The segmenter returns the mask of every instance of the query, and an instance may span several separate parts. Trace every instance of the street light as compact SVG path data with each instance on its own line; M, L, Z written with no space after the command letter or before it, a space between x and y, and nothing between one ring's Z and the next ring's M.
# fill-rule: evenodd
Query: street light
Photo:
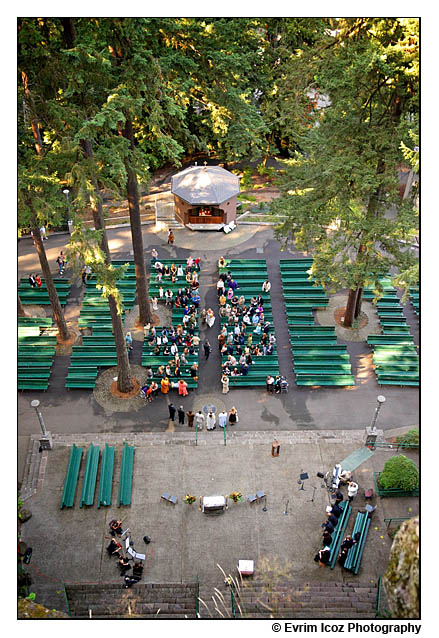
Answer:
M38 408L39 408L40 402L39 400L32 400L31 405L35 410L39 420L42 432L42 436L40 440L40 450L47 449L52 449L52 440L50 435L51 434L47 432L41 412Z
M66 201L68 213L68 217L71 217L70 202L69 198L70 190L66 188L62 191L63 193L66 197ZM68 223L69 233L71 234L73 230L73 223L72 219L68 219Z
M379 395L377 398L377 406L376 406L374 415L371 423L370 430L371 434L376 432L376 423L378 415L379 412L382 405L386 400L386 399L383 395Z

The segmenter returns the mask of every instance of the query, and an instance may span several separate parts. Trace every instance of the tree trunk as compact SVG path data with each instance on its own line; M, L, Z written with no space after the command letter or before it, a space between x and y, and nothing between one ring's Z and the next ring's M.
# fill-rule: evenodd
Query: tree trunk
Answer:
M37 155L40 156L42 153L42 144L40 131L39 127L38 120L35 115L34 105L32 96L28 87L28 78L26 73L27 72L23 71L21 72L24 89L25 100L27 108L29 109L31 126L34 139L35 147Z
M117 389L123 393L129 393L133 388L129 359L124 336L122 324L122 317L118 314L116 302L113 296L111 294L108 299L112 320L117 355L118 367L118 372Z
M27 315L24 308L19 296L17 294L17 313L18 317L26 317Z
M130 218L130 222L135 266L137 287L137 292L139 307L139 323L144 325L153 321L148 292L143 249L143 243L140 214L137 177L135 172L132 168L129 159L125 161L125 165L127 172L127 194ZM123 136L130 141L131 149L134 150L134 139L131 119L127 119L125 126L122 130Z
M106 231L101 198L96 176L94 174L91 178L94 187L95 193L90 202L94 225L96 230L102 230L101 241L101 247L106 256L107 265L111 263L111 258ZM92 145L90 140L83 140L81 143L85 157L92 159L93 157Z
M38 255L41 267L48 293L55 321L58 327L59 335L62 341L67 341L70 337L70 333L68 329L54 283L41 237L38 224L34 219L32 226L32 230L34 242Z
M354 289L350 289L344 317L343 324L346 327L351 327L354 319L354 315L355 311L357 298L358 288Z
M363 287L359 287L357 290L357 296L354 314L354 319L356 319L360 316L361 312L362 301L363 295Z

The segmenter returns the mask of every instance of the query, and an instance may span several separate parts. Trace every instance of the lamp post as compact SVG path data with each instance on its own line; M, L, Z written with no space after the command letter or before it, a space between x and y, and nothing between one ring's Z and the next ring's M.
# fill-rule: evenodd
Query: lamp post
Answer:
M70 217L70 202L69 198L70 190L66 188L63 191L64 196L65 194L68 213L68 217ZM73 223L71 219L68 219L67 223L68 223L69 232L71 235L73 228Z
M40 400L33 400L30 406L34 408L39 420L42 432L42 435L40 439L40 451L47 449L52 449L53 445L51 435L49 432L47 432L41 411L38 409L40 404Z
M379 395L377 398L377 404L370 428L371 433L375 433L376 431L376 423L379 412L382 405L386 400L386 399L383 395Z
M377 396L377 403L373 417L370 426L366 427L366 439L365 444L371 448L369 449L374 449L378 434L376 427L377 418L382 405L387 399L382 395Z

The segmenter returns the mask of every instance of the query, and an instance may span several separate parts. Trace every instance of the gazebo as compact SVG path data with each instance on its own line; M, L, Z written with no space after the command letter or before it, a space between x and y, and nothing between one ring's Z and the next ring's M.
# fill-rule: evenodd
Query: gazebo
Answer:
M219 166L209 166L205 163L203 167L199 166L192 166L173 176L171 180L171 191L174 197L174 207L176 220L193 230L220 230L234 222L236 218L237 197L240 192L240 179L232 173Z

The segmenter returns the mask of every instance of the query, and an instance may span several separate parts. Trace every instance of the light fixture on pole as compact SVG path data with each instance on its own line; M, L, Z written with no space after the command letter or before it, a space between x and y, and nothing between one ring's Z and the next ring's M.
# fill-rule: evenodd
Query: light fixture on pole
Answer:
M376 423L379 412L382 405L386 400L386 399L383 395L379 395L377 398L377 406L376 406L374 415L371 423L370 430L371 434L376 432Z
M40 451L47 449L52 449L53 443L52 445L52 440L51 436L49 432L47 432L41 411L39 410L40 400L32 400L31 405L35 410L39 420L42 432L42 436L40 440Z

